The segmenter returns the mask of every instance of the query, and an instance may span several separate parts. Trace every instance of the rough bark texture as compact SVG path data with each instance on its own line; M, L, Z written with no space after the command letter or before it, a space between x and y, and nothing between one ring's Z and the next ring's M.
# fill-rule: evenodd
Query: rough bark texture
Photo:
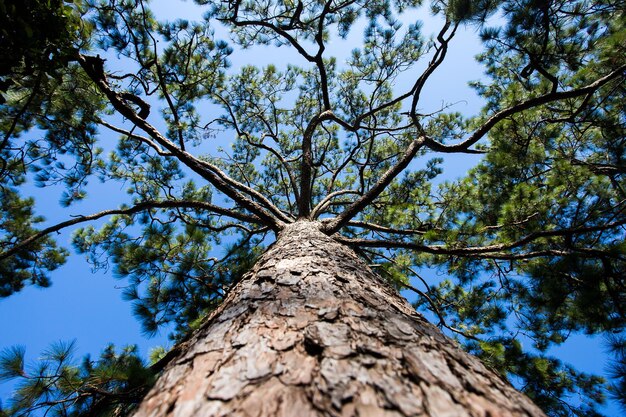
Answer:
M287 227L276 242L230 294L223 304L178 351L137 410L134 417L179 416L445 416L455 417L540 416L545 415L531 401L481 364L479 360L465 353L420 315L349 249L318 231L316 223L299 222Z

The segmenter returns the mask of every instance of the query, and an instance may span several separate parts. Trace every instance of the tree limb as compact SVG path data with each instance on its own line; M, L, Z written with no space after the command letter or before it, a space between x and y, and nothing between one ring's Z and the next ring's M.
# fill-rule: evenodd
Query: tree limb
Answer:
M192 170L204 178L226 195L234 200L243 207L256 215L274 230L282 229L283 223L290 221L272 203L259 193L229 177L216 167L209 163L199 159L181 149L165 137L149 123L137 115L116 92L111 89L106 79L103 66L104 60L98 57L86 56L78 53L76 59L101 92L105 95L116 110L123 116L130 120L142 129L160 145ZM263 202L264 207L244 195L238 190L242 190ZM267 208L271 213L266 212Z
M401 248L439 255L453 255L457 256L496 259L524 259L551 255L562 256L575 253L585 257L605 256L615 258L620 256L599 250L583 248L569 248L565 250L550 249L523 253L506 253L502 251L515 249L541 238L570 236L578 234L599 232L626 225L626 219L599 226L579 227L574 228L533 232L514 242L483 246L461 247L450 247L443 245L425 245L413 242L369 239L351 239L340 236L335 238L340 242L355 246L364 247L393 248Z
M329 235L337 232L384 191L389 184L405 169L422 146L424 142L424 136L420 137L412 141L398 161L385 172L381 176L374 186L354 202L335 218L324 225L323 231Z
M314 165L312 151L312 139L316 128L324 121L329 119L333 114L329 109L313 117L307 126L303 135L302 144L301 176L300 191L300 198L298 202L300 218L309 218L310 214L312 179L312 170Z
M135 139L145 143L157 152L158 155L163 156L172 156L172 154L168 152L164 152L161 147L149 138L139 135L135 134L130 131L120 128L100 119L98 123L108 128L113 131L124 135L132 139Z
M145 201L128 208L106 210L90 215L81 215L73 219L58 223L42 230L23 240L0 254L0 261L13 255L30 244L50 234L71 226L82 223L99 219L106 216L115 215L129 215L156 208L192 208L205 210L246 222L263 224L262 220L256 216L250 215L221 207L209 203L193 201Z
M360 221L351 221L346 225L356 227L367 229L373 231L391 234L410 235L422 235L426 233L429 229L398 229L384 226L368 222Z
M355 190L339 190L329 194L325 197L315 206L310 215L311 219L316 219L326 208L331 200L336 197L341 195L350 194L361 194Z
M427 146L439 152L449 153L456 152L467 152L469 147L475 144L493 128L498 123L511 115L543 105L555 101L583 96L593 93L612 80L623 76L626 69L626 65L623 65L586 86L566 91L552 92L533 98L527 100L497 112L489 118L469 137L460 143L455 145L445 145L430 139L424 144Z

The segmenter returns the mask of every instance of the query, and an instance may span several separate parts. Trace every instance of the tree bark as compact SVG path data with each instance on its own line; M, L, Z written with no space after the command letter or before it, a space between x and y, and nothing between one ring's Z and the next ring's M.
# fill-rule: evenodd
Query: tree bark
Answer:
M156 383L135 412L134 417L181 416L398 416L448 416L452 417L545 416L542 411L497 374L487 369L478 359L467 354L419 314L349 249L319 231L319 223L299 222L285 227L276 242L232 291L224 302L187 341L178 346Z

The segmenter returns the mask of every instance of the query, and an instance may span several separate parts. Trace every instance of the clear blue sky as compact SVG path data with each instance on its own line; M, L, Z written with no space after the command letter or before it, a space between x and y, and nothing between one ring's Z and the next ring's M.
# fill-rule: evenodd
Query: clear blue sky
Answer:
M28 288L6 299L0 299L0 349L14 345L24 345L27 350L27 359L33 360L53 342L77 339L79 358L88 353L96 358L108 342L120 346L136 343L145 357L151 348L160 345L171 346L164 333L148 339L142 335L138 321L132 317L130 303L122 301L119 287L125 284L104 272L92 273L88 264L78 255L73 255L66 264L52 275L53 286L47 289ZM456 103L455 110L472 115L480 108L480 100L467 85L468 81L480 78L483 72L473 58L480 48L476 33L470 29L458 35L449 52L448 58L429 83L423 95L431 111L445 104ZM70 214L85 214L114 207L126 199L121 184L109 185L93 184L88 200L69 209L62 209L58 203L60 194L33 188L39 212L51 223L67 219ZM556 356L584 371L604 374L608 365L600 341L577 335L553 352ZM296 55L282 52L278 56L275 49L257 48L232 56L233 68L246 64L262 65L270 63L287 63L306 64ZM200 18L198 10L190 1L155 0L152 6L158 17L171 19L177 17L191 19ZM477 159L465 155L448 157L444 166L447 179L461 176ZM358 45L361 33L355 30L347 41L335 40L330 43L327 53L338 56L344 55ZM424 21L424 32L429 33L437 30L437 23L426 12L416 17ZM69 248L70 229L57 236L59 242ZM7 400L10 390L10 384L0 384L0 399ZM619 410L614 403L604 410L607 415L619 415ZM403 91L402 80L398 80L399 91ZM217 36L225 36L218 31Z

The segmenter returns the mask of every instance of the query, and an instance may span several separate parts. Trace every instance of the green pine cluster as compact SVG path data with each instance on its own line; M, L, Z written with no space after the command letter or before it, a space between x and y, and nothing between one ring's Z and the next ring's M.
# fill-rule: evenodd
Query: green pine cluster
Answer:
M125 347L118 352L113 345L107 346L96 361L87 356L78 365L74 359L75 343L58 342L51 345L34 364L26 364L24 347L11 347L0 352L0 380L16 380L16 388L9 407L3 410L0 404L0 416L50 415L55 416L122 416L127 414L153 383L154 373L138 354L135 347Z

